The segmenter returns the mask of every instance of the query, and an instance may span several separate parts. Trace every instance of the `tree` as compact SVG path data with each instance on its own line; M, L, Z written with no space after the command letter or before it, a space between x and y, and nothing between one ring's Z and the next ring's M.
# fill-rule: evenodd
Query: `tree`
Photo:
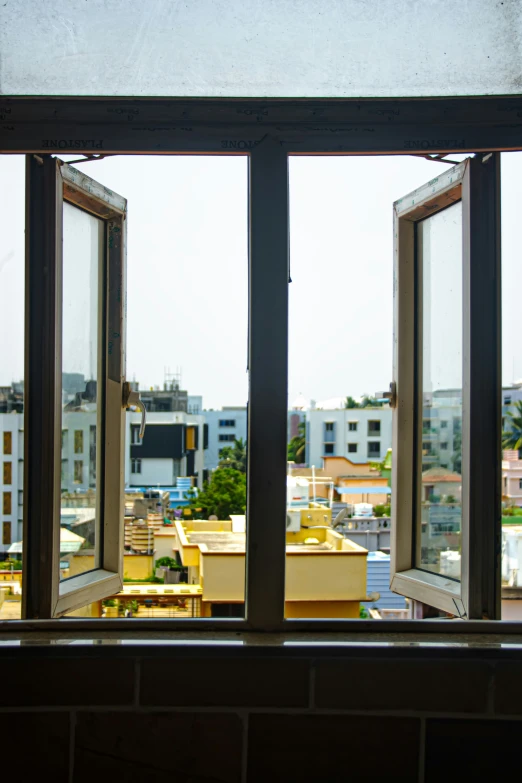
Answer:
M352 397L347 395L345 403L345 408L348 409L352 409L359 408L360 404Z
M306 460L306 426L304 422L300 422L298 426L298 435L293 437L290 441L287 448L287 458L289 462L294 462L297 464L304 464Z
M505 430L502 434L502 445L503 449L514 450L522 450L522 401L517 401L515 404L515 412L508 412L506 416L509 417L510 430Z
M201 492L191 502L191 509L201 509L207 518L213 514L221 520L226 520L232 514L244 514L246 510L246 477L245 473L230 467L218 467L211 475L210 481L206 482Z
M234 440L234 446L221 448L219 463L219 468L231 468L246 474L247 452L247 447L242 438Z
M371 397L367 394L364 394L360 406L361 408L365 408L369 407L372 408L383 407L383 403Z

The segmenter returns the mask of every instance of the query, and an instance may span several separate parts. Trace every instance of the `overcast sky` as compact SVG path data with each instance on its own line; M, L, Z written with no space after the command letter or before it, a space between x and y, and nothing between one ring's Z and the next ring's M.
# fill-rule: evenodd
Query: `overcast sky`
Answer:
M247 158L238 157L179 157L119 156L81 165L82 170L128 199L128 268L127 375L145 387L163 384L165 372L181 370L183 387L191 394L201 394L207 409L247 403ZM290 161L291 256L289 404L300 394L317 401L350 394L355 397L387 388L392 374L392 203L449 166L409 156L377 157L294 157ZM24 161L22 156L0 157L2 234L0 257L0 385L23 378ZM522 350L519 321L522 268L519 237L522 196L522 152L503 155L503 383L522 378Z

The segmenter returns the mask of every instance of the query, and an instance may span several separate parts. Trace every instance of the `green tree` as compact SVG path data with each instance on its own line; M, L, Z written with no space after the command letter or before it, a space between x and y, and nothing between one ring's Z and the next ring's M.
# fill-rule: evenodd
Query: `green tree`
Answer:
M306 426L304 422L300 422L298 426L298 435L293 437L290 441L287 448L287 458L289 462L294 462L297 464L304 464L306 461Z
M347 395L345 403L345 408L348 409L352 409L359 408L360 404L352 397Z
M522 450L522 401L517 401L515 404L515 411L506 413L506 419L509 418L510 430L505 430L502 434L502 445L503 449L514 450Z
M210 480L206 482L201 492L191 502L191 509L201 509L206 518L214 514L221 520L226 520L232 514L244 514L246 510L246 477L245 473L230 467L220 467L211 474Z
M225 447L221 449L218 468L231 468L246 474L247 452L247 446L241 437L234 441L234 445L231 447Z
M367 394L364 394L360 406L362 408L368 408L366 407L374 408L383 407L383 403L371 397Z

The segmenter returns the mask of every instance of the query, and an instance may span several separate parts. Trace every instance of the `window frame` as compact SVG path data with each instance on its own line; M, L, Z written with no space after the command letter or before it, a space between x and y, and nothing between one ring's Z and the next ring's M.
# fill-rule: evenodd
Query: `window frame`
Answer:
M26 307L25 340L24 485L23 566L22 617L27 618L57 618L72 610L101 599L119 590L123 584L124 444L124 410L123 406L125 318L125 266L126 200L100 185L82 172L56 158L28 154L26 158ZM62 278L63 258L62 244L63 206L65 202L94 215L105 223L105 250L99 311L103 350L103 389L97 419L104 436L104 457L100 474L100 492L97 499L97 545L94 570L63 580L59 577L62 443Z
M10 111L10 126L0 128L0 153L47 153L60 150L84 154L246 154L250 156L250 225L249 440L247 574L247 619L222 621L194 620L142 620L140 628L272 630L358 630L366 632L401 631L485 633L488 629L500 633L519 630L519 623L458 622L341 620L282 620L284 601L284 514L286 455L287 314L288 252L287 156L294 154L325 155L403 154L433 157L455 152L522 150L519 127L504 120L522 110L521 97L472 97L440 99L290 100L153 99L149 98L32 98L3 96ZM88 628L121 629L123 620L88 621ZM70 618L66 623L70 630L85 630L87 621ZM139 106L140 128L135 128L126 118ZM271 311L272 329L266 330L266 312ZM45 628L61 627L58 621L45 621ZM274 513L274 503L283 505L283 513ZM43 627L40 622L28 624L27 628ZM266 583L267 567L272 578Z
M500 507L501 410L500 333L500 162L498 152L467 159L394 203L394 378L396 402L393 419L392 454L392 527L390 581L391 589L411 599L425 603L464 619L500 619L500 548L501 530ZM435 214L457 201L462 201L462 254L463 300L462 364L463 372L462 407L462 479L461 578L459 582L421 569L417 564L420 551L420 540L413 530L420 520L420 494L414 484L419 470L419 444L422 438L423 414L420 384L417 379L421 366L418 354L422 345L418 329L417 308L421 307L422 295L421 273L417 271L416 225L424 218ZM484 366L481 367L480 340L483 347Z

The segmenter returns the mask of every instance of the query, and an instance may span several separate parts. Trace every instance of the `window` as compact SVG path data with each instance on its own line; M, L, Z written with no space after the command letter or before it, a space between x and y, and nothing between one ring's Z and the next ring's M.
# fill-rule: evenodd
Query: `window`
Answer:
M504 405L511 405L512 400L511 396L505 396L504 399Z
M351 453L356 453L358 449L358 444L354 443L348 443L348 452Z
M324 445L324 451L325 455L333 455L334 453L334 444L332 443L328 443Z
M12 544L11 533L11 522L7 521L8 522L3 522L2 529L2 543L4 546Z
M380 442L378 441L369 441L368 444L368 456L371 457L376 457L380 456Z
M79 484L83 483L83 461L78 461L74 460L74 483Z
M132 458L131 461L131 473L134 474L141 474L141 464L142 460L139 458Z
M368 436L376 436L380 435L381 431L381 420L368 420Z
M6 490L3 494L3 515L11 515L12 511L12 493Z
M3 432L3 453L6 455L12 455L12 432Z
M357 431L357 428L358 422L352 421L354 422L348 422L348 430L353 432Z
M325 431L328 432L333 432L334 430L334 422L325 422Z
M448 450L448 442L441 442L440 446L441 450Z
M143 440L139 436L140 429L140 425L136 425L132 424L131 427L131 444L137 446L142 445Z
M12 462L3 462L3 484L8 485L12 484Z
M83 430L74 430L74 454L83 454Z
M251 175L252 195L251 211L255 218L252 224L252 243L253 247L252 262L254 273L251 278L252 305L256 312L257 318L251 318L251 322L254 326L254 334L250 336L253 343L250 359L251 365L251 375L250 382L254 393L249 416L251 412L255 425L255 433L252 437L249 435L251 450L254 458L248 464L253 476L257 476L259 471L259 485L256 484L256 502L259 497L261 504L269 508L269 502L277 497L277 491L283 497L282 483L284 476L277 482L277 471L272 464L272 457L278 458L278 453L283 454L286 443L279 431L283 432L282 419L282 409L286 417L286 406L287 400L285 382L281 368L285 363L284 349L286 351L285 326L284 320L286 304L284 282L282 278L277 277L277 266L285 267L284 272L287 280L287 270L283 262L287 259L284 243L287 239L286 230L288 220L285 211L285 201L283 197L277 198L279 190L287 183L286 170L286 151L292 152L292 126L288 128L288 142L285 135L286 150L280 143L272 144L272 138L268 135L268 144L261 144L253 150ZM266 584L266 572L267 562L274 563L273 572L275 576L273 589L266 591L266 595L260 600L255 589L249 592L249 622L255 627L278 627L283 604L280 599L282 592L279 582L281 582L281 560L283 556L275 552L273 548L274 541L277 541L276 521L281 528L280 520L271 522L270 515L266 513L267 508L263 508L263 513L255 511L249 520L252 524L252 541L249 547L249 551L256 551L255 547L260 546L259 557L255 558L256 562L249 564L249 572L248 577L250 585L262 585L264 576ZM410 589L412 576L405 573L417 565L414 559L415 548L413 544L414 540L413 530L419 521L413 498L421 497L422 493L418 492L419 486L413 482L422 481L422 464L414 465L411 455L408 466L406 461L400 463L400 483L394 485L394 494L398 499L394 503L394 526L402 528L396 532L401 546L396 548L397 556L394 566L394 578L396 582L396 589L407 593ZM394 423L395 428L400 427L401 437L398 441L406 443L405 450L412 454L415 444L418 453L422 436L420 439L418 414L422 409L422 404L417 400L413 403L410 387L415 389L414 378L418 381L422 378L418 364L414 373L411 369L408 376L408 367L402 354L413 356L413 339L410 343L405 324L409 325L410 330L414 331L417 338L420 327L413 317L414 307L405 315L401 306L402 326L399 318L398 337L395 342L398 354L397 363L401 384L399 388L400 394L398 402L399 409L395 418L400 421ZM466 426L463 430L461 452L461 458L464 468L464 472L473 477L472 460L482 459L477 455L480 450L478 439L473 436L475 428ZM481 148L488 149L492 148L496 149L497 145L508 138L502 128L496 124L490 131L485 125L479 126L479 136ZM271 265L271 255L277 256L278 265L274 263L270 268L270 273L276 272L270 286L259 286L259 298L256 294L258 288L256 278L258 274L261 280L264 280L260 261L262 254L264 263ZM260 402L265 398L265 406L268 407L268 396L270 403L270 414L275 418L275 425L270 433L273 443L271 444L267 437L263 437L263 431L260 424L263 419L265 428L270 419L268 413L259 414ZM404 251L404 241L411 242L417 230L414 226L410 232L410 226L398 223L397 241L402 251ZM274 333L276 338L270 335L260 336L258 323L263 322L263 309L266 317L270 307L270 313L274 312L276 324L273 329L266 330L266 320L263 324L265 331ZM478 389L483 386L475 381L480 377L478 367L469 372L476 373L472 384L462 382L463 394L477 394L470 389ZM471 331L474 335L474 340L477 345L481 345L480 334L480 328L475 319L474 308L472 308L470 326ZM119 388L115 391L109 388L112 384L105 384L109 390L108 394L117 398L120 407L122 398L121 389L121 384L117 379L117 372L110 377ZM415 286L422 286L422 281L416 281L411 290L405 290L400 286L394 286L398 296L403 300L412 293L418 295ZM33 453L28 448L26 459L41 465L45 456L41 448ZM372 135L373 150L381 151L384 137L381 130L377 129ZM477 405L474 398L471 407L468 400L463 403L463 416L470 415L469 410L483 411L485 406ZM474 493L467 486L463 488L467 500L471 499L474 507L481 508L476 499L481 496L478 490ZM401 208L397 207L397 217L403 216L407 222L414 224L416 216L402 211L406 209L405 205ZM340 133L332 134L339 149L343 149L346 137L340 128ZM268 161L271 165L270 172L271 176L263 178L259 173ZM100 464L110 466L114 461L107 458L107 453L100 456ZM313 144L323 146L328 151L328 141L319 134L319 141ZM484 319L488 326L494 329L495 319L490 317L491 313L488 313L488 317ZM471 129L471 125L466 126L466 121L461 122L463 138L469 138L463 134ZM404 538L404 519L410 528L409 539L405 544L408 534ZM306 126L302 132L304 142L300 148L306 152ZM56 121L57 137L61 137L59 132L62 127L59 116ZM493 364L488 358L486 350L485 368L489 371ZM104 433L101 437L102 444L115 442L113 438L107 439ZM469 554L466 550L467 543L463 541L462 550L462 557L466 558ZM168 134L154 134L159 137L158 148L162 150L163 136ZM394 145L393 150L397 151L397 139L393 133L390 143ZM34 345L28 362L35 364L35 350ZM114 421L113 417L104 415L101 420L110 424ZM441 192L440 179L437 176L437 184L431 188L436 187L438 196ZM461 615L467 617L479 616L473 610ZM261 216L259 222L257 222L259 203L264 203L264 208L260 210ZM260 252L261 239L257 238L263 233L264 253ZM485 612L485 616L494 616L489 604ZM33 291L43 290L44 285L37 286L33 281ZM109 562L101 552L101 560L108 568ZM137 134L136 145L147 143L141 141L141 134ZM117 117L116 115L114 138L118 137ZM350 149L359 150L358 135L357 140ZM258 524L261 518L267 522L264 529ZM402 398L403 390L409 399L407 405ZM393 472L394 481L398 481L398 473L395 468ZM491 446L489 442L484 450L491 454ZM31 139L31 129L22 137ZM489 169L489 161L484 160L484 170ZM36 616L49 616L44 612L37 611ZM394 452L394 469L399 455ZM459 609L463 608L467 611L469 607L463 602ZM401 282L404 275L404 265L401 265ZM435 112L434 116L442 117L442 112L437 116L436 108L429 110ZM110 405L104 398L104 411ZM39 351L40 358L48 354L44 351ZM33 263L33 273L37 274L36 263ZM52 613L56 615L60 610L56 611L56 607L52 607ZM493 406L489 400L487 409L492 410ZM434 123L435 134L430 138L437 138L436 131L436 123ZM24 543L28 550L30 543L27 539ZM434 579L439 575L431 573L429 577ZM450 198L448 205L449 209L454 204ZM278 347L280 343L283 347L279 356ZM29 616L34 616L33 611L29 606ZM111 573L115 573L118 567L113 566ZM78 125L78 131L82 130L81 120ZM48 158L44 155L43 159L46 166ZM267 245L269 250L274 249L276 253L267 252ZM415 412L413 416L408 413L410 409ZM410 475L412 476L411 485L408 485ZM402 575L402 582L395 577ZM476 111L479 117L481 112L480 108ZM259 445L261 444L265 450L265 455ZM484 156L479 156L481 165ZM471 134L470 138L475 140L476 136ZM15 140L8 143L10 144L19 143ZM478 471L479 475L483 475L485 471ZM105 475L103 487L107 484ZM265 493L260 490L266 490L266 501L264 497ZM111 276L107 274L107 280L111 280ZM56 443L51 446L56 451ZM479 527L480 525L480 516L485 514L479 513ZM96 113L96 106L93 106L93 112ZM361 149L365 149L363 140ZM493 163L497 154L493 154ZM119 378L123 378L123 369ZM37 548L33 546L33 555ZM422 233L422 228L419 228L418 233ZM470 445L470 438L475 441ZM267 295L265 288L270 289ZM476 561L473 566L476 572ZM415 330L411 328L415 322ZM261 475L263 471L267 471L265 475ZM48 482L46 486L50 486L52 482ZM486 435L487 437L488 426L486 426ZM492 545L491 552L496 548ZM417 385L422 389L422 383ZM271 230L266 231L267 225ZM46 518L45 512L41 517ZM491 146L487 145L491 139ZM468 480L464 477L464 484ZM62 597L66 594L62 590ZM404 412L404 421L401 420ZM76 602L77 607L82 605ZM66 133L63 138L68 138ZM494 280L494 275L489 276ZM273 361L274 356L278 361ZM477 275L482 274L478 270ZM255 391L262 387L261 391ZM90 594L87 600L91 600ZM81 599L85 601L85 595ZM462 353L467 354L465 349ZM499 380L494 378L495 383ZM171 147L172 142L168 140ZM35 256L33 262L37 261ZM14 138L17 134L12 134ZM30 160L27 165L31 165ZM117 496L113 495L113 500ZM39 591L34 591L36 595ZM483 391L483 395L487 392Z
M222 442L234 442L235 440L235 435L233 434L219 434L219 441Z
M57 617L118 591L122 583L123 516L124 404L129 399L124 381L125 290L126 200L89 177L86 173L47 154L37 159L29 154L26 169L26 236L31 238L26 248L26 300L33 319L26 340L26 380L31 379L24 398L24 416L29 425L25 433L26 487L25 507L29 518L36 507L41 523L24 532L24 557L30 579L32 574L37 582L29 592L27 616ZM89 500L92 513L89 542L94 553L93 559L83 558L75 575L65 579L60 564L60 516L69 499L59 496L61 486L70 492L79 485L88 486L89 476L82 459L73 460L69 467L62 462L61 431L73 431L73 453L94 459ZM95 443L85 443L84 431L92 431ZM45 300L45 315L38 308L37 301ZM39 421L38 433L29 422ZM61 484L62 464L67 472ZM45 247L45 265L41 259Z
M62 451L63 451L67 449L67 436L68 432L66 429L62 429L61 436L61 447Z
M19 490L18 493L18 504L19 506L23 506L23 490Z
M392 487L391 583L393 591L464 618L499 618L500 592L495 551L500 530L496 528L498 491L496 481L483 481L483 476L500 476L500 417L486 421L484 410L500 410L500 381L497 348L500 326L498 288L490 282L497 279L499 259L498 197L499 156L492 154L467 159L394 204L395 267L394 272L394 336L397 348L394 358L394 376L400 391L395 412ZM453 451L449 468L443 468L435 446L422 435L424 419L434 420L448 406L452 407ZM430 536L430 529L446 523L451 518L452 535ZM491 578L481 579L486 570Z
M522 491L522 478L519 478L519 489L521 489Z
M447 428L448 426L448 421L446 420L441 420L440 424L440 428L443 429Z
M235 427L236 425L236 420L234 419L221 419L223 420L219 420L219 427Z

